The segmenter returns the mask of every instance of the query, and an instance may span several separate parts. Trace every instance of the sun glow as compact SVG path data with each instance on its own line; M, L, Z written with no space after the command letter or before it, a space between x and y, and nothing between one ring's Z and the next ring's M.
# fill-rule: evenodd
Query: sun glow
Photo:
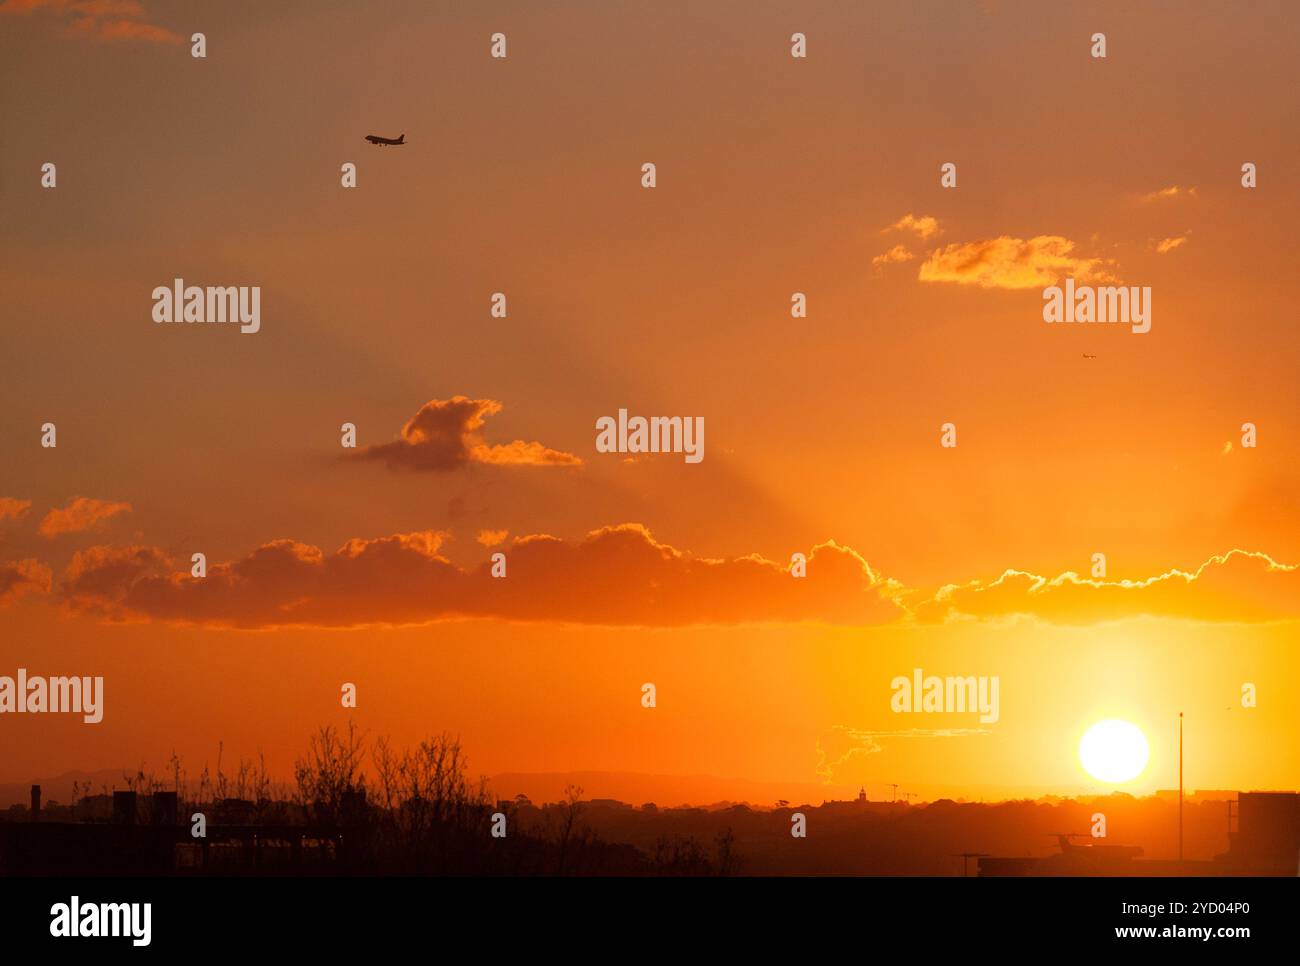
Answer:
M1096 723L1085 732L1079 744L1079 755L1082 766L1095 779L1110 784L1119 784L1136 778L1145 768L1149 755L1148 743L1140 728L1126 721L1115 719L1108 719Z

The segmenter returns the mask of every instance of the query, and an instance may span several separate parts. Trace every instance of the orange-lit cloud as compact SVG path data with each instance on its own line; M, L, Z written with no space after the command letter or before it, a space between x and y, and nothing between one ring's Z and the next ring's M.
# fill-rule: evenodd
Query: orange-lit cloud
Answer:
M121 513L131 511L131 504L123 502L111 502L85 497L76 497L70 501L66 507L49 511L43 519L39 528L40 534L46 537L52 537L64 534L83 532Z
M147 14L142 4L136 0L0 0L0 13L27 14L37 11L44 11L65 25L68 35L108 41L127 41L136 40L156 43L179 44L184 42L182 37L167 29L148 22Z
M96 547L76 554L62 581L62 597L71 611L118 619L155 620L231 627L404 625L464 617L632 626L665 626L808 621L860 625L889 622L904 612L896 602L901 586L876 574L858 554L831 542L812 548L805 578L793 578L785 565L754 556L723 560L698 558L657 542L642 525L627 524L595 530L575 544L544 534L515 539L507 554L507 577L492 578L487 560L475 570L462 570L438 553L445 535L433 531L352 540L333 553L285 539L268 543L233 563L210 565L204 579L170 571L162 551L145 547Z
M540 443L517 440L510 443L489 445L483 441L481 432L486 419L502 410L502 403L488 399L477 400L458 395L448 400L430 400L402 427L400 440L366 447L349 458L359 460L376 460L384 462L392 469L405 469L419 471L448 471L475 463L502 466L581 466L583 461L573 454L552 449Z
M504 542L508 535L508 530L504 529L497 530L487 529L481 529L478 533L477 538L477 542L486 547L496 546Z
M61 510L50 510L40 522L40 537L56 537L66 533L81 533L119 514L130 514L131 503L113 503L88 497L75 497Z
M121 617L122 610L116 602L146 576L167 572L169 564L166 554L157 548L144 546L97 546L76 552L65 570L61 585L61 592L69 608L76 612L100 616Z
M937 219L931 216L916 216L909 213L882 231L882 234L895 230L912 232L924 240L938 234L941 230Z
M52 585L52 573L49 567L34 559L0 562L0 606L10 604L26 593L48 593Z
M1155 251L1159 254L1164 254L1179 248L1187 242L1189 236L1182 236L1165 238L1155 244Z
M1043 235L1026 240L1007 236L970 242L951 244L933 252L920 267L918 279L928 282L948 282L978 286L984 288L1017 289L1042 288L1068 275L1081 282L1111 282L1116 280L1106 267L1112 263L1100 258L1082 258L1074 255L1075 243L1064 237Z
M997 620L1021 615L1071 625L1148 616L1232 623L1300 619L1300 565L1281 564L1263 553L1234 550L1211 558L1194 571L1173 570L1141 580L1087 579L1071 571L1051 578L1009 568L994 580L947 584L933 592L907 588L877 572L856 551L831 541L812 548L804 578L793 577L787 564L753 555L728 559L701 558L659 542L639 523L598 528L576 543L545 534L516 538L507 550L508 577L492 578L489 560L467 571L440 554L448 533L430 530L369 539L354 538L332 553L288 539L271 541L232 563L210 564L205 579L175 572L166 552L151 546L99 546L76 552L61 581L62 599L71 611L118 619L152 620L229 627L405 625L468 617L623 626L658 626L808 622L861 626L917 620L927 624L952 619ZM486 548L504 544L508 530L482 530L476 540Z
M0 521L8 519L18 519L24 516L31 507L31 501L5 497L0 499Z
M901 263L915 258L915 254L911 253L904 245L900 244L879 255L875 256L872 260L872 265L880 265Z
M1235 550L1209 559L1194 572L1174 570L1143 580L1093 580L1068 571L1053 579L1009 569L992 582L973 581L963 585L948 585L915 609L922 621L957 617L990 618L1026 614L1060 624L1084 624L1144 615L1210 621L1251 622L1300 618L1300 566L1277 563L1265 554Z
M1195 197L1198 191L1195 186L1188 187L1173 185L1143 195L1140 200L1145 203L1167 200Z

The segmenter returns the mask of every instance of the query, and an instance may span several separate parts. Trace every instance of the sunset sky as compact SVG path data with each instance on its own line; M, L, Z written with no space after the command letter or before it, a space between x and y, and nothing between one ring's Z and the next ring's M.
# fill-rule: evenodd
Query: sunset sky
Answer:
M1300 337L1295 215L1300 201L1300 90L1292 81L1300 18L1293 3L921 4L391 2L251 4L5 0L0 1L0 673L104 675L104 722L54 715L0 716L0 782L27 782L75 769L163 768L174 749L192 769L259 753L286 780L309 732L348 720L402 743L445 730L460 735L477 774L611 772L589 795L622 794L621 772L655 776L661 805L697 795L689 776L711 776L718 796L833 797L900 790L972 798L1107 791L1080 768L1079 736L1102 717L1135 722L1151 741L1150 765L1126 792L1177 787L1177 713L1186 713L1189 788L1300 787ZM1045 325L1041 290L1064 276L1152 288L1153 327ZM151 290L180 276L190 285L261 285L261 330L152 322ZM913 672L1000 677L1001 718L890 712L890 680ZM598 453L594 423L619 412L705 418L705 459ZM362 136L404 134L403 147L373 147ZM507 579L487 576L494 551L507 553ZM810 555L803 581L786 573L794 552ZM341 683L358 685L358 708L340 707ZM358 449L340 448L342 423L357 425ZM193 552L207 554L208 577L188 576ZM495 31L507 34L508 58L488 56ZM789 56L793 32L807 34L807 59ZM1108 57L1088 56L1095 31L1107 33ZM958 187L940 188L942 163L957 164ZM791 318L793 292L807 293L808 318ZM358 165L358 188L340 187L343 163ZM508 295L508 318L488 314L496 291ZM193 32L206 33L207 58L189 56ZM1240 186L1244 162L1258 165L1258 188ZM657 164L657 188L641 188L642 163ZM41 188L43 163L57 164L57 189ZM57 449L40 446L44 422L57 424ZM940 447L943 423L957 425L958 446ZM640 706L644 682L657 685L657 708ZM1107 577L1091 578L1092 554L1106 554Z

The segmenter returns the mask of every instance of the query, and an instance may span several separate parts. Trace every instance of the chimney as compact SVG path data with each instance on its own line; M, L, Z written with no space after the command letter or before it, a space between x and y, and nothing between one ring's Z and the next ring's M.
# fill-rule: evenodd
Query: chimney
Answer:
M40 822L41 798L41 786L34 783L31 787L30 821L35 822Z

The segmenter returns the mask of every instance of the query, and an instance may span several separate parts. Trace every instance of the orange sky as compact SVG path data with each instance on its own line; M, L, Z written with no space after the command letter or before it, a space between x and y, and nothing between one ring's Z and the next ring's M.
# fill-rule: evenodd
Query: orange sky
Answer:
M93 4L0 2L0 257L5 285L0 332L0 673L104 674L106 719L93 727L59 716L0 716L0 781L25 781L76 768L163 766L173 748L193 763L260 750L284 774L314 727L352 717L374 734L460 733L475 771L699 774L848 793L862 783L971 797L1097 790L1074 754L1083 729L1103 716L1134 720L1151 740L1151 765L1127 791L1174 786L1177 711L1187 712L1191 788L1293 788L1300 784L1300 715L1288 696L1299 671L1300 549L1295 248L1297 91L1291 80L1300 19L1289 5L950 5L801 10L777 3L712 3L668 13L651 5L387 4L382 19L353 4L287 4L273 13L145 2L102 17ZM1043 324L1040 277L1071 271L1153 289L1152 331ZM178 276L193 284L262 286L262 331L152 323L150 291ZM891 713L889 680L913 670L1001 678L1001 720ZM641 415L703 415L705 460L597 453L594 423L622 407ZM355 422L362 456L341 459L338 426ZM813 555L804 582L784 572L794 551ZM505 582L484 572L493 549L509 555ZM211 562L202 585L186 576L194 550ZM367 133L407 136L400 149L365 145ZM359 708L339 707L341 682L358 683ZM808 34L808 59L789 57L791 32ZM209 57L192 59L186 39L205 30ZM808 319L790 318L791 292L808 294ZM339 165L357 163L359 188L340 188ZM494 291L508 293L509 318L488 316ZM958 188L939 188L942 162L958 164ZM508 59L487 56L496 30L508 34ZM1087 56L1096 30L1108 33L1108 58ZM957 449L939 447L940 424L958 425ZM1258 164L1259 187L1240 187L1242 162ZM58 448L39 447L43 422L58 424ZM655 190L639 187L644 161L659 166ZM1258 708L1239 707L1242 683L1257 685ZM58 188L40 188L45 161L58 164ZM640 707L642 683L657 684L658 708ZM1088 577L1095 552L1107 555L1105 581ZM1239 446L1245 421L1258 426L1258 447Z

